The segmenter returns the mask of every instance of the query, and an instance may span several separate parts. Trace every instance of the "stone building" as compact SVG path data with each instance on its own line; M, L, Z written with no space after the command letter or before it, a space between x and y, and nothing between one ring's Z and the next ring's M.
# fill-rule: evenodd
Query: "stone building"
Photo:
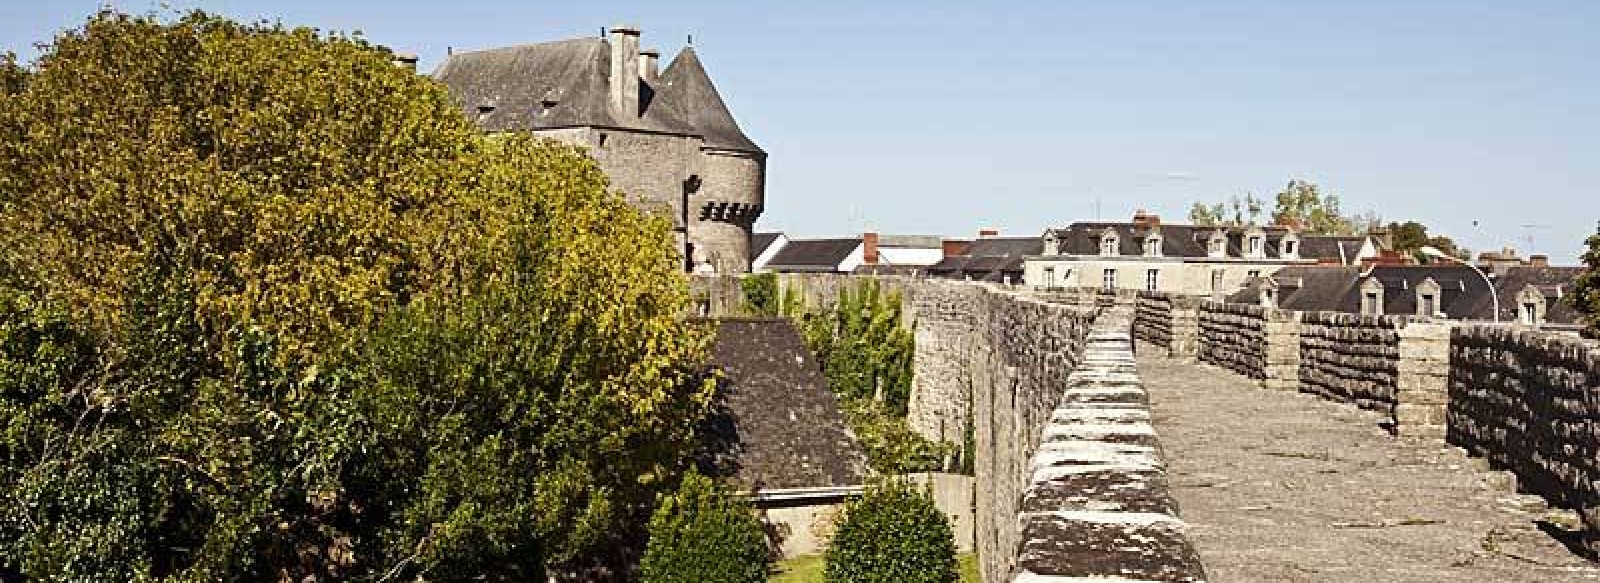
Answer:
M1027 285L1043 288L1071 287L1157 291L1187 295L1220 297L1234 293L1254 278L1270 275L1284 267L1296 265L1352 266L1378 254L1377 242L1368 237L1336 237L1304 235L1284 226L1218 227L1161 223L1159 217L1140 212L1129 222L1079 222L1064 228L1046 230L1041 239L1041 253L1025 258L1023 278Z
M641 207L670 216L675 223L676 243L689 269L699 272L740 273L748 272L751 228L763 210L766 153L742 132L692 47L684 48L663 71L658 66L659 51L641 48L639 28L617 25L603 38L583 38L450 54L433 76L447 86L459 105L486 132L524 131L587 147L616 188Z
M1010 284L1019 284L1023 282L1025 257L1039 255L1042 248L1040 237L1002 237L997 234L983 233L978 239L970 241L945 241L945 259L925 269L928 275L940 278Z

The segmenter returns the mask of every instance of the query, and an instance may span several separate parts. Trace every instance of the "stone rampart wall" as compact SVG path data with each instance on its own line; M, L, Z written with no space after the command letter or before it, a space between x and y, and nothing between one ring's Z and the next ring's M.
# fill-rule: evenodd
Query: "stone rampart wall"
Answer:
M1499 327L1475 326L1455 328L1450 339L1447 440L1485 458L1494 465L1515 472L1521 489L1545 497L1553 504L1581 511L1592 551L1600 537L1600 495L1596 489L1600 476L1600 347L1571 337Z
M1300 390L1331 400L1354 404L1363 408L1389 410L1395 405L1400 361L1400 331L1406 324L1406 319L1390 316L1367 316L1335 312L1306 312L1302 317L1300 344L1301 357L1300 374Z
M1119 307L1103 311L1092 327L1080 362L1067 377L1064 388L1054 383L1040 389L1059 396L1034 450L1018 516L1021 543L1010 582L1113 580L1118 581L1205 581L1205 573L1198 556L1186 538L1176 504L1169 491L1161 453L1133 353L1133 308ZM986 581L1003 581L993 565L986 564Z
M1173 297L1166 292L1139 292L1136 302L1133 330L1136 339L1163 349L1170 349L1173 337Z
M1248 378L1262 380L1266 379L1266 308L1245 304L1236 304L1208 301L1201 304L1199 314L1199 343L1198 356L1200 361L1222 367Z

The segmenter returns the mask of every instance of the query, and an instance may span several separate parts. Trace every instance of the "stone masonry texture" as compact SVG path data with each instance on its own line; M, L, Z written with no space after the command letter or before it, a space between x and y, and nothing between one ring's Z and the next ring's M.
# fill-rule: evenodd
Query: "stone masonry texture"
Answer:
M1520 488L1548 499L1553 504L1579 511L1587 527L1590 548L1600 535L1600 496L1595 489L1600 476L1600 350L1578 339L1542 333L1490 327L1462 327L1452 331L1448 399L1448 440L1476 455L1485 456L1494 466L1514 471Z
M1186 582L1205 581L1205 571L1185 536L1185 525L1168 490L1165 467L1133 356L1132 310L1126 307L1104 310L1094 322L1079 364L1066 378L1065 387L1046 424L1030 466L1031 474L1020 505L1021 543L1012 582L1040 582L1093 580Z
M1600 568L1565 547L1576 537L1577 519L1570 512L1554 511L1514 493L1502 472L1491 472L1459 450L1436 439L1396 438L1378 426L1386 416L1305 394L1261 389L1251 380L1218 368L1185 363L1140 347L1139 366L1166 459L1171 491L1181 506L1189 535L1212 581L1222 583L1416 583L1439 582L1506 583L1600 581Z

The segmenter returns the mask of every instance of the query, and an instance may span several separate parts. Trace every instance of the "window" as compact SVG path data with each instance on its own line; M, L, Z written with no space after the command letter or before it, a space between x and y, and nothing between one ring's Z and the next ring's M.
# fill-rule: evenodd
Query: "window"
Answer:
M1249 270L1247 273L1247 277L1253 279L1258 278L1262 275L1260 270Z
M1213 237L1208 242L1209 255L1218 256L1224 254L1224 246L1225 240L1220 237Z
M1221 290L1223 286L1224 274L1224 270L1213 270L1211 276L1211 288L1213 292Z
M1108 290L1114 290L1116 287L1116 269L1108 268L1103 270L1103 289Z
M1158 279L1159 269L1148 269L1146 272L1146 289L1149 291L1157 291L1158 285Z
M1262 237L1258 236L1253 236L1248 239L1248 254L1252 256L1259 256L1263 253L1262 248Z
M1532 325L1538 323L1538 304L1531 302L1522 303L1522 311L1521 318L1523 324Z
M1117 255L1117 238L1112 235L1107 235L1101 238L1101 247L1100 251L1101 255Z
M1289 257L1297 256L1297 241L1285 239L1282 244L1282 255Z
M1419 315L1428 316L1434 316L1437 312L1437 303L1434 294L1421 294L1419 304Z
M1264 287L1262 290L1262 305L1269 308L1276 307L1276 303L1277 299L1276 294L1276 290L1270 287Z
M1056 287L1055 282L1055 272L1053 266L1047 266L1043 268L1043 278L1045 287L1050 288Z
M1059 241L1052 231L1043 239L1043 255L1059 255Z
M1366 292L1363 299L1363 313L1369 315L1382 315L1380 295L1378 292Z
M1144 255L1151 257L1159 257L1161 254L1161 239L1156 237L1151 237L1144 240Z

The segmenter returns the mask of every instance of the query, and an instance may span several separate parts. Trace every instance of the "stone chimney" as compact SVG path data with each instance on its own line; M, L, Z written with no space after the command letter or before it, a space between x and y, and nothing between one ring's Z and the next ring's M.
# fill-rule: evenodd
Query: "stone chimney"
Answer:
M862 234L863 256L863 262L868 265L874 265L878 264L879 257L878 246L878 234L874 232L870 232Z
M640 116L639 90L640 84L639 61L639 42L640 32L637 27L629 25L616 25L609 30L610 67L610 95L613 106L626 120Z
M659 51L653 48L648 48L639 52L638 63L639 71L639 75L642 80L648 83L654 84L657 80L659 76Z
M399 52L394 54L392 61L394 65L408 69L414 72L417 69L418 57L415 53L403 52Z
M1540 254L1534 254L1529 256L1528 266L1535 267L1549 267L1549 259L1548 255Z

